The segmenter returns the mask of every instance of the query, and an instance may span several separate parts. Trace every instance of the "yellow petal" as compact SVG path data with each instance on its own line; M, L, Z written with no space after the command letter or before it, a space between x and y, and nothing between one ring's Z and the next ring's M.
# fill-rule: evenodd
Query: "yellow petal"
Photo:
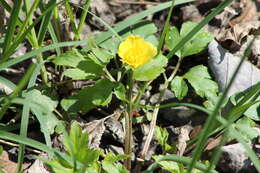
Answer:
M136 35L130 35L119 45L118 54L121 59L120 60L125 63L129 65L134 69L138 68L138 67L143 65L151 60L157 53L157 49L150 43L143 40L140 36Z

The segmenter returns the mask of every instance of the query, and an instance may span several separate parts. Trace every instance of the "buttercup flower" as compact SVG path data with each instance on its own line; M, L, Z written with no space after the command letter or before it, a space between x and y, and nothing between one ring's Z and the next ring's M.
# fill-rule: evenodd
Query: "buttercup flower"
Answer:
M151 60L157 53L157 49L150 43L143 40L140 36L136 35L130 35L119 45L118 54L121 59L120 60L125 63L131 66L132 69L135 69L143 65Z

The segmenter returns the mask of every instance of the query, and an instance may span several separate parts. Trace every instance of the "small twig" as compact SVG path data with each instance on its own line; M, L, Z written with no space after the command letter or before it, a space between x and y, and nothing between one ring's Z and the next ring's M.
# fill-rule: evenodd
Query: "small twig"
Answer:
M16 144L11 142L5 141L1 139L0 138L0 143L11 146L15 147L19 147L19 144ZM29 148L26 147L25 149L31 152L33 152L37 154L41 154L42 152L38 150Z
M143 1L139 1L137 2L136 0L136 2L124 0L115 0L114 2L116 3L125 4L140 5L156 5L161 4L159 2L155 2Z
M176 74L181 64L181 58L179 58L178 62L174 70L169 78L165 81L162 91L160 92L160 96L156 105L157 108L155 108L150 125L150 130L148 134L147 138L145 142L145 144L141 153L141 157L140 157L143 161L145 158L146 154L148 150L153 136L155 127L156 126L158 111L159 113L160 102L161 102L166 90L167 89L169 84Z

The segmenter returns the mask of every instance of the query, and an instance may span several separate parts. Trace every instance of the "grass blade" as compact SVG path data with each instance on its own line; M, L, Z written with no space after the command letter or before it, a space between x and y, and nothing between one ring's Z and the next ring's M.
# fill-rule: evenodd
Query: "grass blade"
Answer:
M0 120L2 119L5 113L11 104L12 99L14 99L21 91L27 83L29 80L33 72L36 67L37 66L33 63L32 62L24 76L23 77L19 82L19 83L15 89L5 100L2 106L2 109L0 111Z
M14 4L9 21L7 31L4 42L3 47L3 52L4 54L10 45L13 38L14 34L18 19L20 10L21 8L22 0L17 0Z
M44 41L44 38L50 22L52 15L52 10L50 10L43 18L42 22L41 23L38 35L38 46L41 46L43 41ZM55 7L56 1L57 0L51 0L48 4L46 8L46 9L41 10L44 11L49 8L53 6Z
M194 165L199 158L201 154L207 140L207 137L211 130L213 126L214 122L223 102L226 98L226 96L237 75L239 70L246 58L250 53L250 49L255 39L255 37L250 43L246 50L245 51L244 55L241 59L232 76L227 86L217 104L214 109L213 113L209 116L200 135L199 140L196 146L194 154L193 153L192 161L188 168L188 173L191 173L192 169L193 169ZM258 33L260 30L259 28Z
M156 162L149 166L147 170L146 169L146 173L151 173L155 170L154 169L158 167L158 162L163 161L172 161L180 163L187 165L189 165L191 161L191 158L182 156L174 155L176 154L170 154L172 155L168 155L164 156L156 161ZM204 172L206 172L207 168L208 167L203 164L198 162L196 162L195 167L196 168ZM217 173L217 172L213 170L208 173Z
M5 69L6 68L16 64L25 60L33 57L39 54L47 51L50 50L61 47L65 47L70 46L80 45L86 43L86 40L81 40L83 41L73 41L57 43L53 44L43 47L34 50L16 58L0 64L0 71Z
M166 2L150 8L133 16L128 19L118 23L113 29L117 32L119 32L135 24L135 23L151 14L161 11L167 8L171 7L172 2ZM95 40L97 44L99 44L111 37L114 34L110 31L109 31L99 34ZM178 5L190 2L192 2L195 0L176 0L174 5ZM91 45L88 45L87 47L82 50L87 51L88 51L91 49Z
M21 122L20 131L20 136L22 137L26 137L27 135L27 133L29 122L30 109L28 104L24 104L23 106ZM20 144L19 146L18 159L17 171L21 171L23 162L24 160L25 145L24 144ZM37 76L40 72L41 66L42 65L38 64L35 69L32 75L28 84L27 88L31 88L31 87L35 86L36 80L37 80Z
M7 79L1 76L0 77L0 83L5 85L12 90L13 90L17 87L16 86L14 83Z

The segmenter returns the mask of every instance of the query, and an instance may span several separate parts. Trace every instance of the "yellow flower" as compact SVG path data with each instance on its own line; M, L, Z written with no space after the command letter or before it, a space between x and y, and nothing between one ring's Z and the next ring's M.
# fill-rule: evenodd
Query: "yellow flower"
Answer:
M143 65L151 60L157 53L157 49L150 43L143 40L140 36L136 35L131 35L127 37L126 40L119 44L118 54L121 59L120 60L125 63L129 65L134 69L138 68L138 67Z

